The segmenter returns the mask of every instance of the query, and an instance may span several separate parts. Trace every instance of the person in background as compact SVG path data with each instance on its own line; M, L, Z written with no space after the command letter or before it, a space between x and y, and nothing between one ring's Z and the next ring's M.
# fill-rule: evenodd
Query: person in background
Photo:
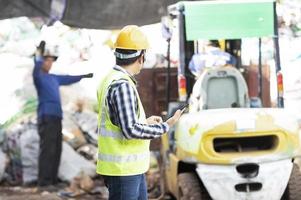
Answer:
M40 148L38 164L38 185L41 190L55 190L55 186L58 182L57 178L62 149L62 110L59 90L59 86L64 85L69 85L77 82L84 78L93 78L93 73L78 76L60 75L50 74L49 72L52 66L53 62L55 62L58 56L55 46L46 45L45 41L41 41L36 51L34 58L33 80L38 96L38 107L37 111L38 121L38 131L40 138Z
M193 56L190 61L189 66L190 71L197 77L201 74L205 67L216 67L228 65L234 66L236 65L236 61L235 57L228 53L223 51L220 47L219 42L216 40L212 40L204 47L202 52L193 55Z
M124 27L118 35L115 45L116 66L111 71L102 81L98 90L98 104L99 108L98 121L99 131L98 150L97 173L103 176L109 191L109 200L120 200L124 199L131 200L147 200L147 187L144 173L148 170L150 157L149 146L151 139L158 138L168 131L178 120L182 112L178 109L175 114L165 122L158 116L153 116L146 118L142 103L136 88L136 82L134 75L138 74L144 65L146 50L149 46L147 38L138 26L132 25ZM144 80L148 82L153 80Z

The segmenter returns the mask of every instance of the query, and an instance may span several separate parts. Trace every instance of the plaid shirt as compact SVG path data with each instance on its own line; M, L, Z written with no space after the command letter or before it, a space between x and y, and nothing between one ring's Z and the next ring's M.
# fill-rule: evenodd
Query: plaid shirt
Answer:
M108 93L106 98L109 108L110 118L113 124L121 128L123 134L125 138L130 139L152 139L157 138L168 131L169 127L167 123L160 123L149 125L145 123L140 123L138 120L138 101L135 90L130 84L127 80L122 79L112 83L109 87ZM126 70L119 66L115 66L114 69L122 72L128 75L133 81L136 85L136 80Z

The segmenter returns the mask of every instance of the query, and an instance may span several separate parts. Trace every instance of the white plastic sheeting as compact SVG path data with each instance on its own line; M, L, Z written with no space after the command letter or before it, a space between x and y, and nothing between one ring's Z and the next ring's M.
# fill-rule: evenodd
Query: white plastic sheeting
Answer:
M4 153L3 153L1 149L0 150L0 182L2 180L4 173L5 169L6 157Z
M37 180L38 172L38 165L39 145L39 139L40 141L39 135L38 135L36 126L32 125L30 125L28 129L24 129L26 130L21 134L20 139L21 157L22 161L23 179L23 183L29 183Z
M97 114L93 112L78 112L74 114L74 116L75 120L78 125L85 134L88 139L89 143L91 143L97 146L98 137L97 132Z
M77 153L77 152L73 150L71 146L65 142L64 141L63 146L61 160L58 177L62 180L65 181L69 181L69 182L74 178L82 173L82 172L87 175L93 178L96 174L96 168L95 164L87 160L82 156Z

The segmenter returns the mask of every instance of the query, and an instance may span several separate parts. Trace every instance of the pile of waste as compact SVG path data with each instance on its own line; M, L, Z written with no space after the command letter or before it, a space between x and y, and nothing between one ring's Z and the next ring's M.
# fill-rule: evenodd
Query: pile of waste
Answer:
M91 194L97 194L108 195L100 176L96 176L97 142L97 114L91 111L73 112L69 111L65 111L63 122L63 147L59 169L58 177L63 182L69 184L68 191L70 195L78 195L87 192ZM37 131L36 104L36 100L26 104L22 110L0 128L0 181L2 185L15 186L35 186L37 182L38 168L39 142L39 136ZM95 185L94 182L102 184Z
M102 177L96 174L97 148L97 114L92 111L82 109L74 111L64 111L63 128L62 132L64 142L58 176L61 182L68 186L61 189L60 195L70 197L75 197L87 194L92 195L97 195L98 198L107 198L108 193L107 189L104 185ZM5 186L36 186L37 181L38 169L39 141L39 136L37 130L37 120L35 112L36 101L32 101L27 104L21 112L5 124L1 126L0 133L0 185ZM152 159L151 169L147 174L149 197L156 197L160 195L160 178L158 166L156 162L155 155Z
M117 32L105 30L94 30L70 28L59 22L50 27L42 26L43 22L36 19L23 18L0 20L0 57L5 67L0 69L0 77L4 84L0 86L2 93L1 104L5 106L0 114L0 186L9 188L28 186L36 186L38 170L39 138L37 131L37 119L36 115L37 101L36 92L32 81L33 55L37 45L42 38L47 41L55 41L60 48L60 57L51 70L51 73L76 75L94 72L93 79L81 81L71 86L60 88L64 113L63 127L62 131L64 142L58 178L69 187L64 189L65 195L74 196L85 194L97 194L98 199L106 198L107 192L101 177L95 174L97 154L97 115L93 110L93 105L88 109L71 108L73 104L80 98L89 101L96 101L96 91L100 81L116 62L112 51L109 47L113 44L111 40ZM158 53L165 53L165 47L160 44L153 49L154 53L149 55L145 66L149 68L159 64L166 65L164 56L159 57ZM157 166L147 174L150 196L158 196L159 191L157 183L159 178ZM150 36L150 40L157 44L160 34L161 24L143 27ZM78 91L83 91L79 95Z
M281 3L277 5L277 11L279 27L279 32L281 36L292 37L300 37L301 35L301 17L300 13L301 9L301 5L299 0L282 0Z

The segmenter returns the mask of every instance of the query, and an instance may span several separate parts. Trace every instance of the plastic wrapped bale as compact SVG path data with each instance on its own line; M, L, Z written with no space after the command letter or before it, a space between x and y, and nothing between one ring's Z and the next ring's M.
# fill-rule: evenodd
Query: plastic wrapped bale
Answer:
M1 149L0 147L0 182L2 181L4 174L6 166L6 156Z
M77 152L83 156L87 159L95 162L97 161L97 154L98 148L91 144L87 144L83 146L81 146L81 147L77 149Z
M37 132L37 128L36 124L28 124L27 123L26 128L22 134L21 133L20 139L21 157L22 163L23 179L23 183L25 184L33 182L37 180L38 172L38 165L39 147L39 143L40 139L38 134Z
M91 177L97 176L96 175L96 166L94 163L87 160L82 156L80 155L75 151L73 149L68 143L64 142L63 143L63 147L60 165L59 170L59 175L58 175L61 180L70 182L71 181L77 176L83 173Z
M3 145L4 137L4 131L5 130L1 129L1 124L0 127L0 183L2 180L4 175L6 162L6 156L3 152L1 148L2 143Z
M98 125L97 118L97 114L93 112L89 112L85 111L86 112L76 112L74 115L74 119L78 125L85 135L85 136L89 143L91 143L97 146L97 142L98 138L97 133L97 123Z
M74 122L70 119L70 115L66 114L63 120L63 127L62 134L63 132L64 141L65 141L69 144L75 149L76 149L87 143L87 142L83 134L75 122Z
M3 145L5 137L5 133L4 128L1 127L1 124L0 126L0 147Z
M7 178L9 183L14 185L23 183L22 170L21 150L20 147L20 136L24 128L23 125L18 124L11 128L6 133L5 141L4 142L4 151L7 155L10 161L7 168L8 177Z

